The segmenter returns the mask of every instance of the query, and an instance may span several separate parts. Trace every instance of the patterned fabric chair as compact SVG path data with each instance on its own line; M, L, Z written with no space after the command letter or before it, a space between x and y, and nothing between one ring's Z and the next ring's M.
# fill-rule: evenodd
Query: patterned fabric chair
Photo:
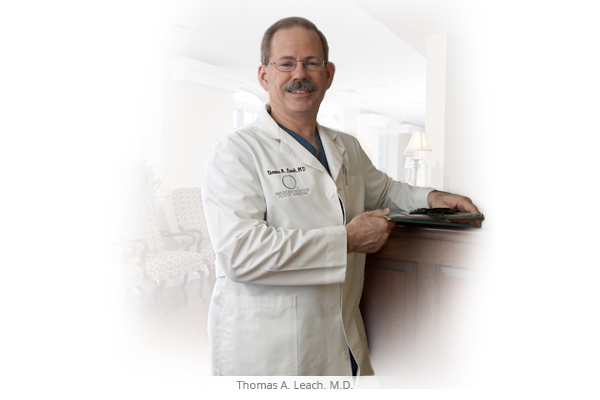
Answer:
M195 187L193 188L182 188L174 190L171 195L173 200L175 214L179 230L182 232L193 234L195 239L195 251L201 255L202 259L209 270L210 276L208 280L209 289L211 292L215 282L215 255L208 233L204 216L200 188ZM184 237L183 240L190 240Z
M152 193L145 191L129 192L124 195L117 211L118 230L120 234L120 240L137 242L137 250L140 257L140 265L145 273L154 283L156 290L158 305L159 315L163 316L162 298L164 286L167 279L183 276L182 288L184 288L190 273L199 272L202 283L204 279L202 268L202 257L198 253L186 251L166 250L162 236L187 236L189 240L186 250L194 244L195 240L192 234L186 233L169 233L160 231Z

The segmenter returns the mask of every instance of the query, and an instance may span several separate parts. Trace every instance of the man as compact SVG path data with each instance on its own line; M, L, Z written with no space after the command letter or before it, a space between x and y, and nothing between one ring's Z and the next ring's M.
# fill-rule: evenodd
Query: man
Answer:
M210 305L208 327L212 375L330 375L373 374L363 322L359 310L366 254L376 252L386 242L394 223L383 218L391 212L427 207L449 207L471 212L479 212L468 198L396 182L374 167L354 137L318 125L316 119L319 106L334 77L335 67L328 59L328 47L324 35L310 22L300 18L288 18L278 22L266 31L262 45L262 63L257 74L262 87L269 92L270 102L254 123L230 133L216 144L207 160L202 191L208 230L217 255L217 279Z

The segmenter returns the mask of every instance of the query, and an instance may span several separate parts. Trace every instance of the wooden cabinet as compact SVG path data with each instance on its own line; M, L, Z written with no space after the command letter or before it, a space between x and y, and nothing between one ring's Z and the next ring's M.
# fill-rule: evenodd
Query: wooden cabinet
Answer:
M481 339L485 325L487 298L489 292L493 258L493 236L475 228L431 228L422 226L396 225L386 245L379 252L367 256L364 286L360 307L367 333L373 366L377 376L401 376L406 378L410 385L421 387L449 386L447 380L453 380L477 363L478 353L478 343Z

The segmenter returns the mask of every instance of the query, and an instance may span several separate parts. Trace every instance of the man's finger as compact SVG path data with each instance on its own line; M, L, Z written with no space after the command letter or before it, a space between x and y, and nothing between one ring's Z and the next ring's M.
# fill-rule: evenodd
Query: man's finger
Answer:
M382 217L386 217L384 216L389 215L391 210L388 208L381 210L375 210L371 212L373 216Z
M466 201L461 202L459 205L466 212L473 213L479 213L479 211L477 207L469 200L471 199L466 199Z

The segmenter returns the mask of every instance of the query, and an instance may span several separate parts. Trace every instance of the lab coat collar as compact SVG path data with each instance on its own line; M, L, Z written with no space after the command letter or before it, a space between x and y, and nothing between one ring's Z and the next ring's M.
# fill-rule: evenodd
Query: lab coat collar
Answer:
M289 156L297 159L301 162L312 167L327 173L327 171L320 162L295 139L281 128L268 112L271 105L267 104L255 121L255 126L262 134L273 139L280 141L280 151ZM343 156L345 152L344 147L337 144L338 132L324 127L317 123L317 129L318 129L329 166L332 178L336 181L339 174L343 166Z

